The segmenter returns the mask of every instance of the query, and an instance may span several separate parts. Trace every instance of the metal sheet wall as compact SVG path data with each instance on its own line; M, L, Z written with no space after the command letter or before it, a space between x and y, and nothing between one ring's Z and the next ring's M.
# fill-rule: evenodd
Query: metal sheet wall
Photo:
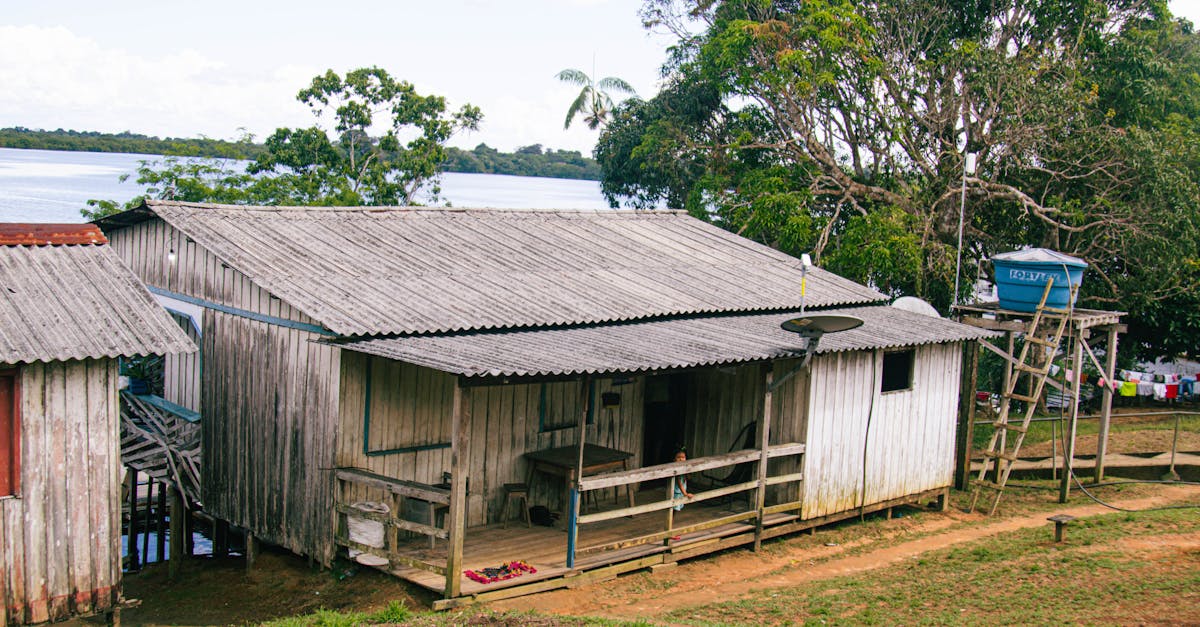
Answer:
M120 468L118 442L119 406L116 390L118 368L114 359L26 364L20 367L20 391L22 475L19 497L0 499L0 625L62 620L72 615L104 611L112 607L118 596L121 578L120 539Z
M954 460L953 450L961 355L960 342L916 347L913 368L913 384L911 389L880 394L879 377L883 351L859 351L816 356L813 360L811 398L808 404L809 421L805 465L804 518L811 518L851 510L857 507L951 485Z

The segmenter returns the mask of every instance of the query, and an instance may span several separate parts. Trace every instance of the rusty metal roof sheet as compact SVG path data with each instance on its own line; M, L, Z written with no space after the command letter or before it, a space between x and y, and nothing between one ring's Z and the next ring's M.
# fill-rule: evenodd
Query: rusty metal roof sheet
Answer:
M132 273L106 245L0 245L0 364L188 352L197 349Z
M475 332L434 336L413 336L366 339L339 344L346 349L420 365L468 377L507 377L626 373L742 363L803 355L804 339L780 328L780 324L794 315L778 312L768 314L730 315L596 325L572 328ZM818 353L905 347L991 337L999 334L955 322L884 306L875 306L821 311L860 317L865 323L857 329L825 335L820 341Z
M0 246L25 245L72 245L105 244L107 240L98 226L91 224L27 223L0 223Z
M585 211L401 208L298 208L207 205L156 201L139 212L123 214L99 223L108 230L147 217L147 208L265 289L341 335L378 335L595 323L713 312L781 310L800 306L800 260L678 212ZM807 303L811 308L878 302L885 297L876 291L814 267L809 273Z

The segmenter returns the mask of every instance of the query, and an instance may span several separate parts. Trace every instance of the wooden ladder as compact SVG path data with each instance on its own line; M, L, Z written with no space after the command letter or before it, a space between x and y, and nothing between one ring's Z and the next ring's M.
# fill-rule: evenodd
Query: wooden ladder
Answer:
M1052 276L1047 283L1040 301L1024 333L1024 343L1014 363L1012 373L1002 394L998 417L993 424L995 428L986 451L982 451L982 465L977 479L973 481L973 492L968 512L974 511L982 490L989 489L996 492L987 515L994 514L1036 409L1046 382L1050 375L1051 365L1060 345L1072 310L1047 307L1045 303L1055 282ZM1012 400L1024 401L1026 405L1024 416L1019 424L1009 422ZM1028 375L1032 390L1028 395L1016 392L1022 375ZM1044 348L1045 361L1043 366L1034 365L1032 357L1039 353L1030 347ZM1047 325L1054 330L1052 334L1039 334L1044 319L1058 321ZM994 459L995 463L994 480L987 480ZM1016 435L1009 444L1007 433L1011 431Z

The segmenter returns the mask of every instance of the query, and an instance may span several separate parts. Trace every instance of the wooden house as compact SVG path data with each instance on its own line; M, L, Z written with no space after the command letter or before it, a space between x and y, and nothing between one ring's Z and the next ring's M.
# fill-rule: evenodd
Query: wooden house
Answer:
M120 595L121 561L119 538L121 533L118 374L118 357L195 351L196 349L107 245L101 231L93 225L0 224L0 625L46 622L115 610Z
M991 332L887 306L881 293L814 267L805 276L799 260L677 212L473 210L469 209L244 207L152 202L100 222L119 254L161 300L199 307L203 501L208 512L264 540L329 563L342 546L374 556L381 567L444 594L440 607L543 590L769 538L867 511L943 496L951 484L962 342ZM848 313L865 321L861 328L825 337L809 367L800 368L807 342L779 325L803 307ZM509 580L483 584L462 574L522 559L538 570ZM559 529L507 523L520 517L508 506L563 511ZM387 529L382 548L356 541L346 533L349 520L379 521ZM693 498L675 497L672 486L685 478ZM386 512L362 513L354 503L386 504ZM687 462L673 462L678 446L687 450Z

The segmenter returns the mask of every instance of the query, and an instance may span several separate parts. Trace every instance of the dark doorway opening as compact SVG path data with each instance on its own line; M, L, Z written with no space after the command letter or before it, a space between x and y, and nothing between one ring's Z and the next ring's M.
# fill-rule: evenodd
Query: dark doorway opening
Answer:
M642 458L641 465L647 466L665 463L672 461L675 453L684 441L685 413L689 377L685 374L647 376L644 398L644 428Z

